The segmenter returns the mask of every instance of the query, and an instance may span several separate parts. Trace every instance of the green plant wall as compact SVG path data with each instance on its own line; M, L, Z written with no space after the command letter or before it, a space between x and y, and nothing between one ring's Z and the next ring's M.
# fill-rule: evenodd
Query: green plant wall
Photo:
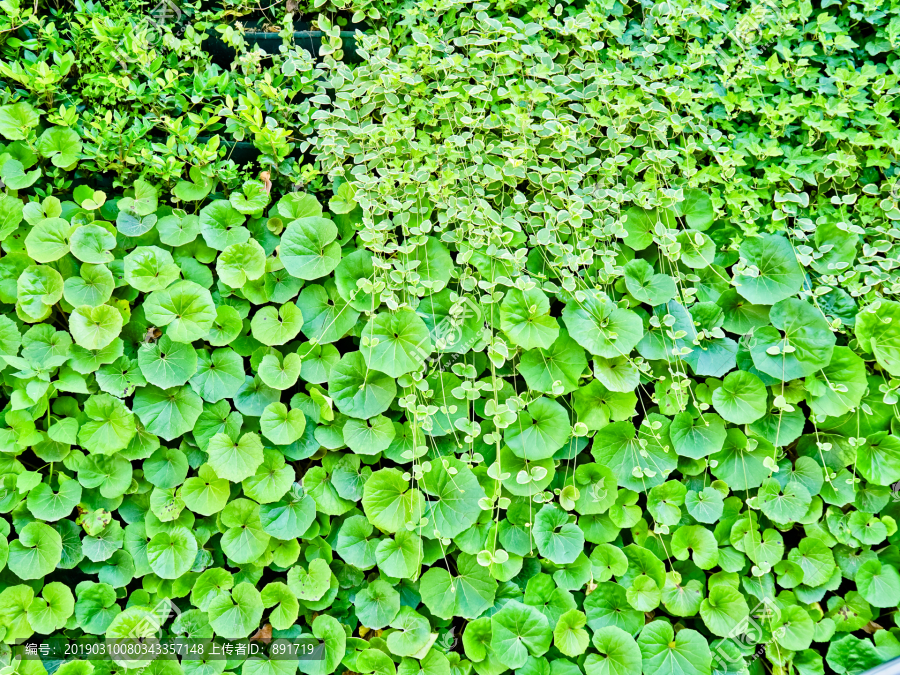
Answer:
M900 10L889 2L448 2L276 5L263 21L284 41L275 55L247 46L240 25L261 15L250 5L177 4L164 23L147 24L155 5L78 2L71 7L0 3L8 36L0 48L0 404L0 636L7 647L31 640L52 646L42 658L21 660L0 648L0 675L222 675L504 675L854 675L900 655L900 417L898 125ZM323 646L317 660L261 658L120 660L64 652L91 639L145 636L260 640L312 638ZM291 41L300 15L326 34L317 60ZM340 31L358 21L357 64L344 61ZM217 64L211 40L235 50L233 63ZM238 142L254 146L250 162L233 157Z

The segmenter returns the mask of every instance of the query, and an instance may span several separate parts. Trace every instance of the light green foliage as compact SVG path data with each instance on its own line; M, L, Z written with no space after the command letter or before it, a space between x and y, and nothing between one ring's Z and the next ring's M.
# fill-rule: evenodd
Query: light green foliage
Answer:
M890 3L728 3L499 0L305 0L262 7L247 2L183 3L158 26L134 3L26 3L9 0L0 9L0 389L0 640L9 645L33 635L74 638L156 634L153 608L174 601L180 615L162 624L163 635L315 639L322 644L319 660L155 660L146 675L795 675L856 674L900 654L900 489L900 279L897 262L900 8ZM137 666L54 657L4 669L25 675L140 672ZM302 16L321 36L292 37L291 23Z

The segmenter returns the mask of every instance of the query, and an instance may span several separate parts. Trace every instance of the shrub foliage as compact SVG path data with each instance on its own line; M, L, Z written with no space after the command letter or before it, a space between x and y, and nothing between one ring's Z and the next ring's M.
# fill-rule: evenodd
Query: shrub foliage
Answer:
M375 674L380 675L795 675L854 674L900 655L900 549L900 308L898 268L898 118L900 11L891 2L623 2L608 0L287 3L262 19L245 5L168 4L167 21L147 21L152 6L83 3L57 8L0 2L7 41L0 48L0 367L0 635L7 645L29 639L133 636L163 600L178 608L163 634L206 638L315 637L325 645L320 661L155 659L149 665L52 655L22 662L0 653L8 673L203 675ZM241 15L279 33L278 53L266 53L242 31ZM317 49L294 39L292 22L311 9Z

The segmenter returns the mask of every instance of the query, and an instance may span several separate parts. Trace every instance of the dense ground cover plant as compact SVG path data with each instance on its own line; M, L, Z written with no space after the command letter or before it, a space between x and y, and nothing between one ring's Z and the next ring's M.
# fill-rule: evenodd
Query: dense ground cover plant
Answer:
M892 4L503 2L335 3L273 8L284 41L278 55L247 47L237 22L255 17L253 5L179 5L179 18L148 34L145 5L88 3L53 7L0 3L9 33L2 47L0 106L0 357L4 408L0 420L0 629L6 646L30 637L130 636L168 598L178 609L165 634L223 638L315 636L326 644L323 661L155 661L140 672L175 673L446 675L697 675L857 673L899 655L900 301L896 296L898 10ZM40 661L11 662L6 673L122 673L129 664L63 659L55 653ZM329 40L318 61L291 41L294 15L312 10ZM339 26L361 21L372 26L359 40L360 65L341 61ZM230 160L228 142L251 139L261 154L247 165ZM208 40L221 39L238 54L229 68L215 64Z
M283 53L268 55L246 47L234 16L250 13L251 7L233 7L228 10L200 9L200 4L152 3L103 3L81 0L37 15L25 8L10 10L8 20L18 28L18 37L5 40L0 55L0 71L6 82L4 102L24 102L49 114L48 123L65 126L80 137L80 161L73 172L54 171L44 176L58 190L68 191L85 180L94 186L120 190L140 176L152 180L168 191L193 168L233 189L239 188L245 167L233 159L235 141L256 149L255 171L267 170L278 190L289 191L296 185L317 184L317 175L303 154L309 146L311 105L308 99L321 91L320 81L325 71L285 33ZM238 50L238 67L233 71L216 61L207 47L223 40ZM312 24L332 34L341 28L324 16ZM343 53L333 46L323 49L331 63ZM281 22L287 26L300 15L281 12Z

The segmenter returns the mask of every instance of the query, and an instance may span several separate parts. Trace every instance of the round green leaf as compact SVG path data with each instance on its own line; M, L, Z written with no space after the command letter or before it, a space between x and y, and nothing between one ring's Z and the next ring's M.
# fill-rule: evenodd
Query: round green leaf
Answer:
M744 371L735 371L728 374L723 381L722 385L713 392L712 401L717 412L726 420L735 424L744 424L752 422L762 417L766 411L767 395L765 386L754 374Z

